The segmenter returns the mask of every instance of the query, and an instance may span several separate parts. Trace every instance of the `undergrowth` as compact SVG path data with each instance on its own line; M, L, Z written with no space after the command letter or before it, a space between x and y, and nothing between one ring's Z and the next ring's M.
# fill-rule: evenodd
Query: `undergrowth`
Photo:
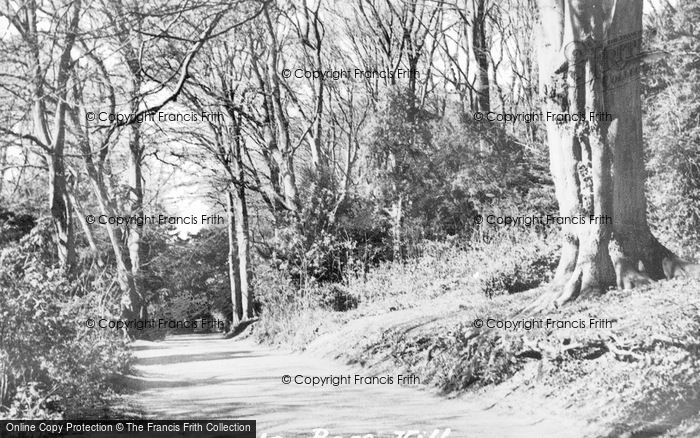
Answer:
M555 264L559 238L555 235L547 238L532 230L508 230L485 233L467 241L454 240L443 242L424 241L417 257L400 262L386 262L368 272L348 276L343 284L306 282L303 288L298 287L281 272L271 267L262 267L257 271L255 287L263 313L255 331L258 340L266 343L290 345L302 349L319 336L348 321L358 317L392 312L424 306L431 300L452 294L489 298L522 292L548 281Z
M109 294L109 276L99 276L88 270L75 281L68 281L60 270L47 266L41 255L47 235L42 228L36 228L20 242L6 246L0 254L0 418L18 419L103 418L116 392L115 378L129 369L130 357L122 334L113 330L97 330L86 327L87 318L95 318L98 311L106 317L114 314L119 305Z

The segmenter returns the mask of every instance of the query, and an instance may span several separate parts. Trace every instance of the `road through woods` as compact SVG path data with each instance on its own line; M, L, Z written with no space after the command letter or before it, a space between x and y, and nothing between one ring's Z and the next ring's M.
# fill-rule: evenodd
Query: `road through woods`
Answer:
M350 437L354 434L394 437L396 431L419 430L428 438L435 429L451 429L450 437L461 438L492 437L578 437L576 425L557 416L544 413L534 415L522 406L510 406L505 401L494 406L486 407L467 396L451 399L440 397L420 388L393 384L317 386L282 383L283 376L369 375L361 369L354 369L332 360L265 348L248 340L225 340L216 335L183 335L171 337L162 342L137 341L133 345L136 361L134 374L127 379L130 394L125 399L126 414L158 419L256 419L259 437L267 431L268 436L297 437L314 437L313 429L322 428L330 430L330 436Z

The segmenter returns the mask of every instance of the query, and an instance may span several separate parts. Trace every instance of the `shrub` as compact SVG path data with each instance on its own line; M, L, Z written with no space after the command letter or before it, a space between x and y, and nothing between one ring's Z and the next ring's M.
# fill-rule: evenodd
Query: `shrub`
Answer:
M514 242L503 241L493 245L484 247L482 251L482 257L487 257L492 261L484 272L478 275L480 291L490 297L501 294L509 294L521 292L534 288L551 279L551 275L556 266L558 254L557 245L552 243L551 238L547 240L534 238L521 240Z
M26 214L16 214L10 211L4 210L0 205L0 245L6 244L10 242L18 240L25 235L29 233L36 224L36 220L33 216Z
M522 342L514 337L504 337L495 333L486 333L482 336L468 337L464 335L471 332L470 327L465 325L458 325L454 331L449 332L442 342L438 337L438 341L444 347L441 353L436 354L436 362L431 365L434 383L444 391L448 392L465 389L473 385L482 386L501 383L511 376L520 369L521 364L515 357Z
M357 307L359 303L358 297L352 294L343 286L339 284L333 284L322 287L318 289L319 300L322 307L335 311L340 312L348 311Z
M695 24L700 14L700 5L691 1L680 1L676 8L666 8L649 32L645 32L651 52L662 50L669 54L650 66L650 72L644 76L645 94L645 140L647 144L649 177L647 186L650 203L650 222L660 236L674 249L689 257L700 251L700 151L697 146L700 141L700 104L697 98L700 88L700 65L697 54L700 49L700 30Z
M370 348L369 355L377 349L385 349L389 351L393 364L401 369L421 376L421 382L432 384L445 392L462 391L466 389L501 383L509 378L522 367L522 362L518 360L517 355L522 346L522 341L516 336L505 336L494 331L485 331L479 336L474 335L471 325L460 323L443 333L437 332L415 338L406 334L405 329L392 328L382 333L381 338Z
M156 292L150 297L151 307L148 311L153 317L180 321L208 317L232 321L232 309L228 271L228 241L225 228L217 227L209 227L201 230L198 234L185 241L179 241L172 239L163 248L161 255L153 259L149 266L147 286ZM162 330L158 335L165 335L168 330Z
M68 418L105 416L102 411L107 408L109 399L114 394L113 377L128 370L129 356L122 334L112 330L89 329L85 325L86 319L98 316L112 317L119 305L104 297L109 285L96 278L86 276L70 283L60 272L45 266L30 250L33 241L31 234L18 245L3 249L2 259L8 263L0 264L0 417L13 418Z

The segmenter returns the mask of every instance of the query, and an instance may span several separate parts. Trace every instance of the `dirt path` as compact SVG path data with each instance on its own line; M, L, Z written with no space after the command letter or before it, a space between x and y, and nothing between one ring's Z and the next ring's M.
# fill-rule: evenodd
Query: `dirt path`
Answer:
M317 386L282 383L282 376L367 375L360 369L354 369L330 360L311 356L267 349L249 341L224 340L214 335L186 335L172 337L162 342L136 342L133 347L137 359L134 376L128 377L128 385L134 392L125 399L128 412L158 419L257 419L258 435L290 437L313 437L312 429L323 428L330 430L330 437L372 433L374 437L395 436L394 431L416 429L429 438L434 429L451 429L451 438L506 437L579 437L582 425L565 421L559 417L529 411L525 406L509 406L506 400L488 408L467 397L449 399L435 395L416 386L384 385L367 385Z

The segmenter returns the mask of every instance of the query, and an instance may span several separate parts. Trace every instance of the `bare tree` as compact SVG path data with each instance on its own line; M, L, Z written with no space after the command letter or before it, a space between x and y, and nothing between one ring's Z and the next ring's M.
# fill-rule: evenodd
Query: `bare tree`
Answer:
M307 0L302 0L301 11L297 12L294 23L298 38L302 45L303 50L313 71L323 72L324 63L322 58L325 29L320 14L321 0L315 0L315 4L310 6ZM323 142L323 127L324 105L326 86L323 75L312 79L312 95L313 109L309 116L312 127L309 133L311 139L310 144L312 164L312 169L317 173L327 171L327 160L322 148Z
M206 132L190 133L196 143L209 156L213 156L224 172L225 178L217 177L221 172L214 172L214 181L222 181L226 189L226 200L228 223L229 252L228 256L229 276L234 325L232 332L236 331L240 325L255 317L253 305L254 295L251 278L250 253L250 237L247 192L250 188L261 195L273 214L275 205L264 190L247 149L244 125L250 125L252 132L262 127L251 109L250 99L258 96L256 85L252 80L252 55L248 52L249 34L227 41L222 41L215 47L211 47L203 53L199 68L194 74L198 82L185 91L188 103L199 112L213 112L226 117L206 118ZM254 182L250 182L248 175L253 175ZM264 147L266 143L259 142Z
M111 149L125 129L129 131L129 148L132 189L136 187L138 194L130 194L131 208L135 205L139 210L130 212L137 215L143 209L143 192L141 170L141 162L143 150L138 129L131 126L141 118L154 113L177 99L182 92L190 75L189 69L196 55L211 38L225 14L225 10L213 13L207 24L194 39L185 41L188 46L175 72L168 72L164 80L157 81L155 89L168 92L155 103L138 105L142 98L139 73L143 71L134 56L136 52L127 50L126 60L132 64L128 67L132 82L130 90L131 117L125 120L119 119L108 125L93 126L85 115L88 102L78 84L84 82L76 77L73 98L79 104L71 108L70 115L85 167L102 214L109 217L120 216L116 200L110 191L106 168L107 159ZM123 230L113 224L105 224L117 267L117 278L122 294L122 312L125 319L143 320L147 318L147 305L145 293L138 285L134 275L138 273L140 251L133 238L129 238L129 229ZM112 83L104 61L95 49L85 44L85 56L99 73L100 88L106 89L107 113L115 114L117 110L116 99L116 88ZM174 16L179 17L182 12L174 11ZM133 255L138 265L135 270Z
M75 253L72 208L67 186L67 173L65 159L69 80L74 64L71 55L79 31L80 19L83 11L81 0L76 0L56 5L55 15L63 17L58 26L49 37L56 41L61 41L55 60L53 53L42 53L46 47L51 48L55 45L45 45L41 37L44 32L39 25L40 15L45 13L35 0L30 0L14 5L8 2L0 12L0 16L5 16L26 44L26 60L28 84L31 91L30 133L23 134L7 128L1 128L3 132L30 141L41 149L48 169L48 197L51 215L54 227L59 262L66 273L71 274L75 263Z
M280 179L284 197L284 206L295 215L299 213L299 203L294 165L294 154L296 149L292 143L290 127L285 105L282 99L282 86L280 78L280 63L279 42L277 36L277 27L280 14L273 10L266 4L264 11L264 25L266 30L267 46L266 59L264 69L259 69L264 72L266 90L265 94L270 93L266 103L269 107L276 131L274 137L275 141L270 141L268 150L279 171Z

